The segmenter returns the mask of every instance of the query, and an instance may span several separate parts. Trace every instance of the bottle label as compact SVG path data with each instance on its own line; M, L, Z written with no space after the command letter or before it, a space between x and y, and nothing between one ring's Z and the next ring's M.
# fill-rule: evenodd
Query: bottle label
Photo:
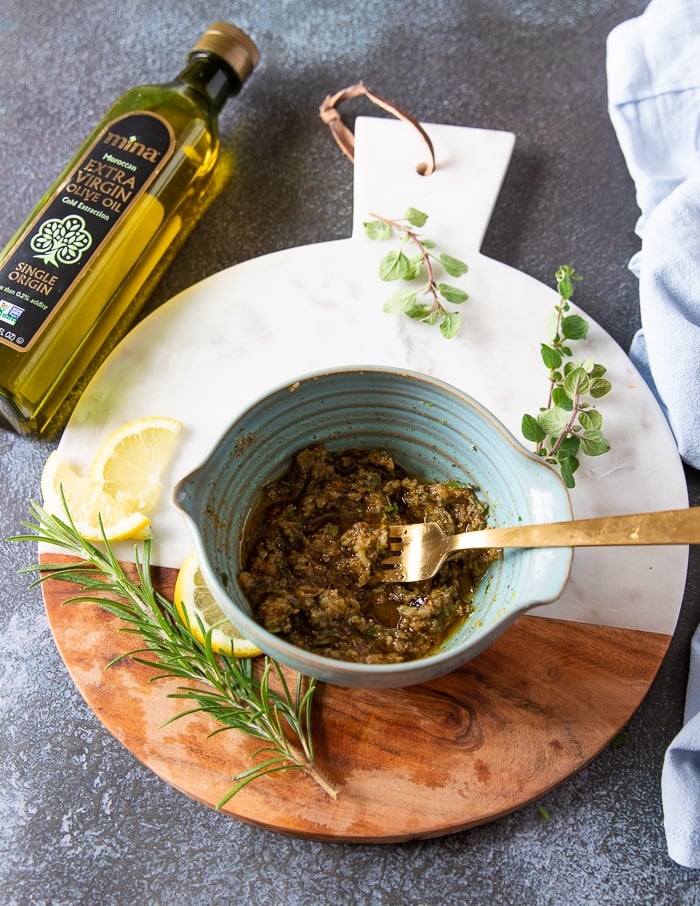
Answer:
M110 122L102 131L39 212L0 264L0 342L18 351L27 351L49 322L67 293L74 287L122 218L155 178L173 153L175 140L171 127L161 116L148 112L128 113Z

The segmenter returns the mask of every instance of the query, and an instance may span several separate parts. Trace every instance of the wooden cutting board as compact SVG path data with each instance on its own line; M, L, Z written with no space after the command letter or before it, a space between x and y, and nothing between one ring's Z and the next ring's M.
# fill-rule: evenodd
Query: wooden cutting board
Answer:
M626 722L644 696L670 641L666 635L523 616L493 645L465 667L441 679L405 689L372 691L319 685L314 715L317 765L340 790L333 801L308 777L293 771L260 779L237 794L222 811L257 826L312 839L362 843L391 842L442 835L492 820L536 800L594 758ZM134 638L119 632L120 621L91 604L63 605L70 588L53 579L43 586L47 611L56 642L79 691L109 731L164 781L213 808L224 795L234 774L249 765L259 744L234 730L206 738L216 725L205 715L189 716L163 727L185 705L166 696L176 690L176 681L148 682L155 672L126 659L105 670L106 663L133 648ZM163 568L156 573L157 587L171 597L177 571Z
M226 269L182 293L144 320L115 350L87 388L62 437L58 450L79 470L85 470L104 434L127 420L149 415L173 416L184 422L183 440L166 479L167 488L197 465L230 422L256 397L309 371L343 365L389 365L427 373L460 387L490 409L518 437L521 415L543 404L548 388L538 353L556 297L553 290L478 251L513 148L511 134L428 124L439 167L429 178L415 172L422 150L401 122L363 117L356 125L354 229L351 238L282 251ZM402 690L373 692L321 686L315 716L317 758L342 792L333 802L308 778L290 772L258 781L230 800L225 813L261 826L314 839L358 842L391 841L444 834L497 818L537 799L585 765L618 733L643 698L668 647L682 601L688 557L686 547L576 550L570 581L560 600L519 619L491 648L456 673L426 685ZM89 605L61 607L69 591L54 581L43 585L49 621L59 649L80 692L110 732L163 780L210 806L225 794L231 777L247 766L257 744L232 732L205 738L212 728L202 715L162 726L178 709L169 682L149 683L149 671L126 660L105 671L105 665L130 647L116 619ZM685 479L672 437L657 404L624 353L595 322L579 353L606 364L614 389L601 403L612 452L582 464L571 499L575 517L687 506ZM377 266L388 247L365 238L361 224L374 212L399 218L410 205L430 214L425 233L471 266L462 284L469 293L461 335L446 342L436 330L382 312L382 303L394 290L377 278ZM153 557L164 593L172 593L176 569L193 545L183 521L165 492L154 515ZM131 544L117 549L125 563L134 556Z

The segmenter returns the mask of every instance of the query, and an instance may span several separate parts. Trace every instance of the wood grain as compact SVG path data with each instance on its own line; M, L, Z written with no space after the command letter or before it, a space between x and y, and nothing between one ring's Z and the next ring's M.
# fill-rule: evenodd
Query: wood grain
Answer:
M585 766L622 728L646 694L670 642L670 636L524 615L481 655L452 674L423 685L397 690L362 690L319 685L315 707L315 745L318 764L340 789L338 800L332 800L308 777L294 771L263 778L238 793L222 811L254 825L305 838L359 843L400 841L444 835L493 820L532 802ZM163 727L184 705L167 697L177 684L172 681L149 682L154 672L125 658L106 670L106 664L133 648L133 638L120 632L121 622L92 604L63 605L74 589L62 582L50 579L43 584L44 601L55 642L80 693L107 729L166 783L213 808L230 786L230 778L249 763L259 744L234 731L206 738L215 725L205 715L190 716ZM171 595L177 571L156 568L153 579L164 594Z

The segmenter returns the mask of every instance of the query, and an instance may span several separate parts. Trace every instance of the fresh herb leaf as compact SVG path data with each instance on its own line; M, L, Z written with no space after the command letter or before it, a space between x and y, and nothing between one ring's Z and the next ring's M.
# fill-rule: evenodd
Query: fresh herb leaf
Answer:
M388 313L402 313L407 314L416 306L417 298L417 293L409 291L399 291L394 294L384 303L383 310Z
M461 318L459 314L454 312L446 312L440 322L440 330L443 336L448 339L453 338L459 331L461 324Z
M401 279L406 280L412 279L415 271L415 267L410 260L401 249L391 251L380 261L379 276L384 281L392 281Z
M531 442L538 444L546 438L546 433L537 419L531 415L525 414L522 418L521 431L524 437Z
M437 286L438 291L447 302L454 304L460 304L464 302L468 299L468 294L464 291L447 283L439 283Z
M441 253L439 257L442 264L446 272L453 277L459 277L468 272L468 267L466 263L445 253Z
M412 225L421 228L424 226L428 218L427 214L413 207L409 207L406 212L404 220L405 219Z
M588 334L589 325L585 318L577 314L570 314L570 301L573 295L574 284L582 278L572 267L566 265L559 268L555 274L559 299L548 325L548 342L541 344L540 352L542 360L549 373L549 393L547 403L535 414L524 414L521 424L521 432L525 439L535 444L535 451L547 462L558 467L567 488L575 487L574 475L580 464L579 455L598 456L610 451L610 444L602 432L603 416L590 402L606 396L612 389L611 382L605 376L606 368L590 359L574 363L570 342L584 340Z
M437 254L431 251L437 247L434 241L421 235L416 231L426 224L429 215L410 206L402 218L391 219L375 214L371 215L373 219L364 223L365 232L369 239L382 241L398 234L400 246L388 253L380 260L379 275L383 281L401 280L411 282L423 276L426 280L423 286L410 292L396 293L382 306L385 312L400 313L429 325L438 325L443 336L450 339L458 333L461 326L461 316L447 308L444 303L458 305L469 299L467 293L460 288L437 280L436 269L440 267L449 277L460 277L469 270L466 263L444 252ZM418 253L411 258L405 250L410 245ZM424 302L418 300L423 297L428 300Z
M570 340L582 340L586 338L589 327L588 323L581 317L577 315L571 315L561 319L561 332L563 337Z
M384 222L378 220L374 220L364 223L365 232L368 237L374 240L385 240L391 237L391 227Z

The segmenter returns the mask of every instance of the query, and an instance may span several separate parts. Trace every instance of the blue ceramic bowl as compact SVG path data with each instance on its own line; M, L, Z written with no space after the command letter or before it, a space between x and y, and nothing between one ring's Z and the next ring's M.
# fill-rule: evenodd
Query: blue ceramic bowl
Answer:
M386 368L336 369L302 377L262 398L236 419L200 467L180 481L174 491L174 500L190 527L204 576L217 602L230 620L268 655L302 673L341 686L370 687L400 687L422 682L450 672L482 651L525 609L559 598L566 584L572 559L571 548L507 550L478 586L471 617L431 656L400 664L365 665L326 658L301 649L265 630L256 620L236 580L241 567L241 546L247 519L263 485L285 473L294 454L308 446L323 442L329 449L386 448L410 475L432 480L470 482L489 505L489 524L498 525L568 520L572 517L568 494L557 473L523 448L486 409L462 392L429 376Z

